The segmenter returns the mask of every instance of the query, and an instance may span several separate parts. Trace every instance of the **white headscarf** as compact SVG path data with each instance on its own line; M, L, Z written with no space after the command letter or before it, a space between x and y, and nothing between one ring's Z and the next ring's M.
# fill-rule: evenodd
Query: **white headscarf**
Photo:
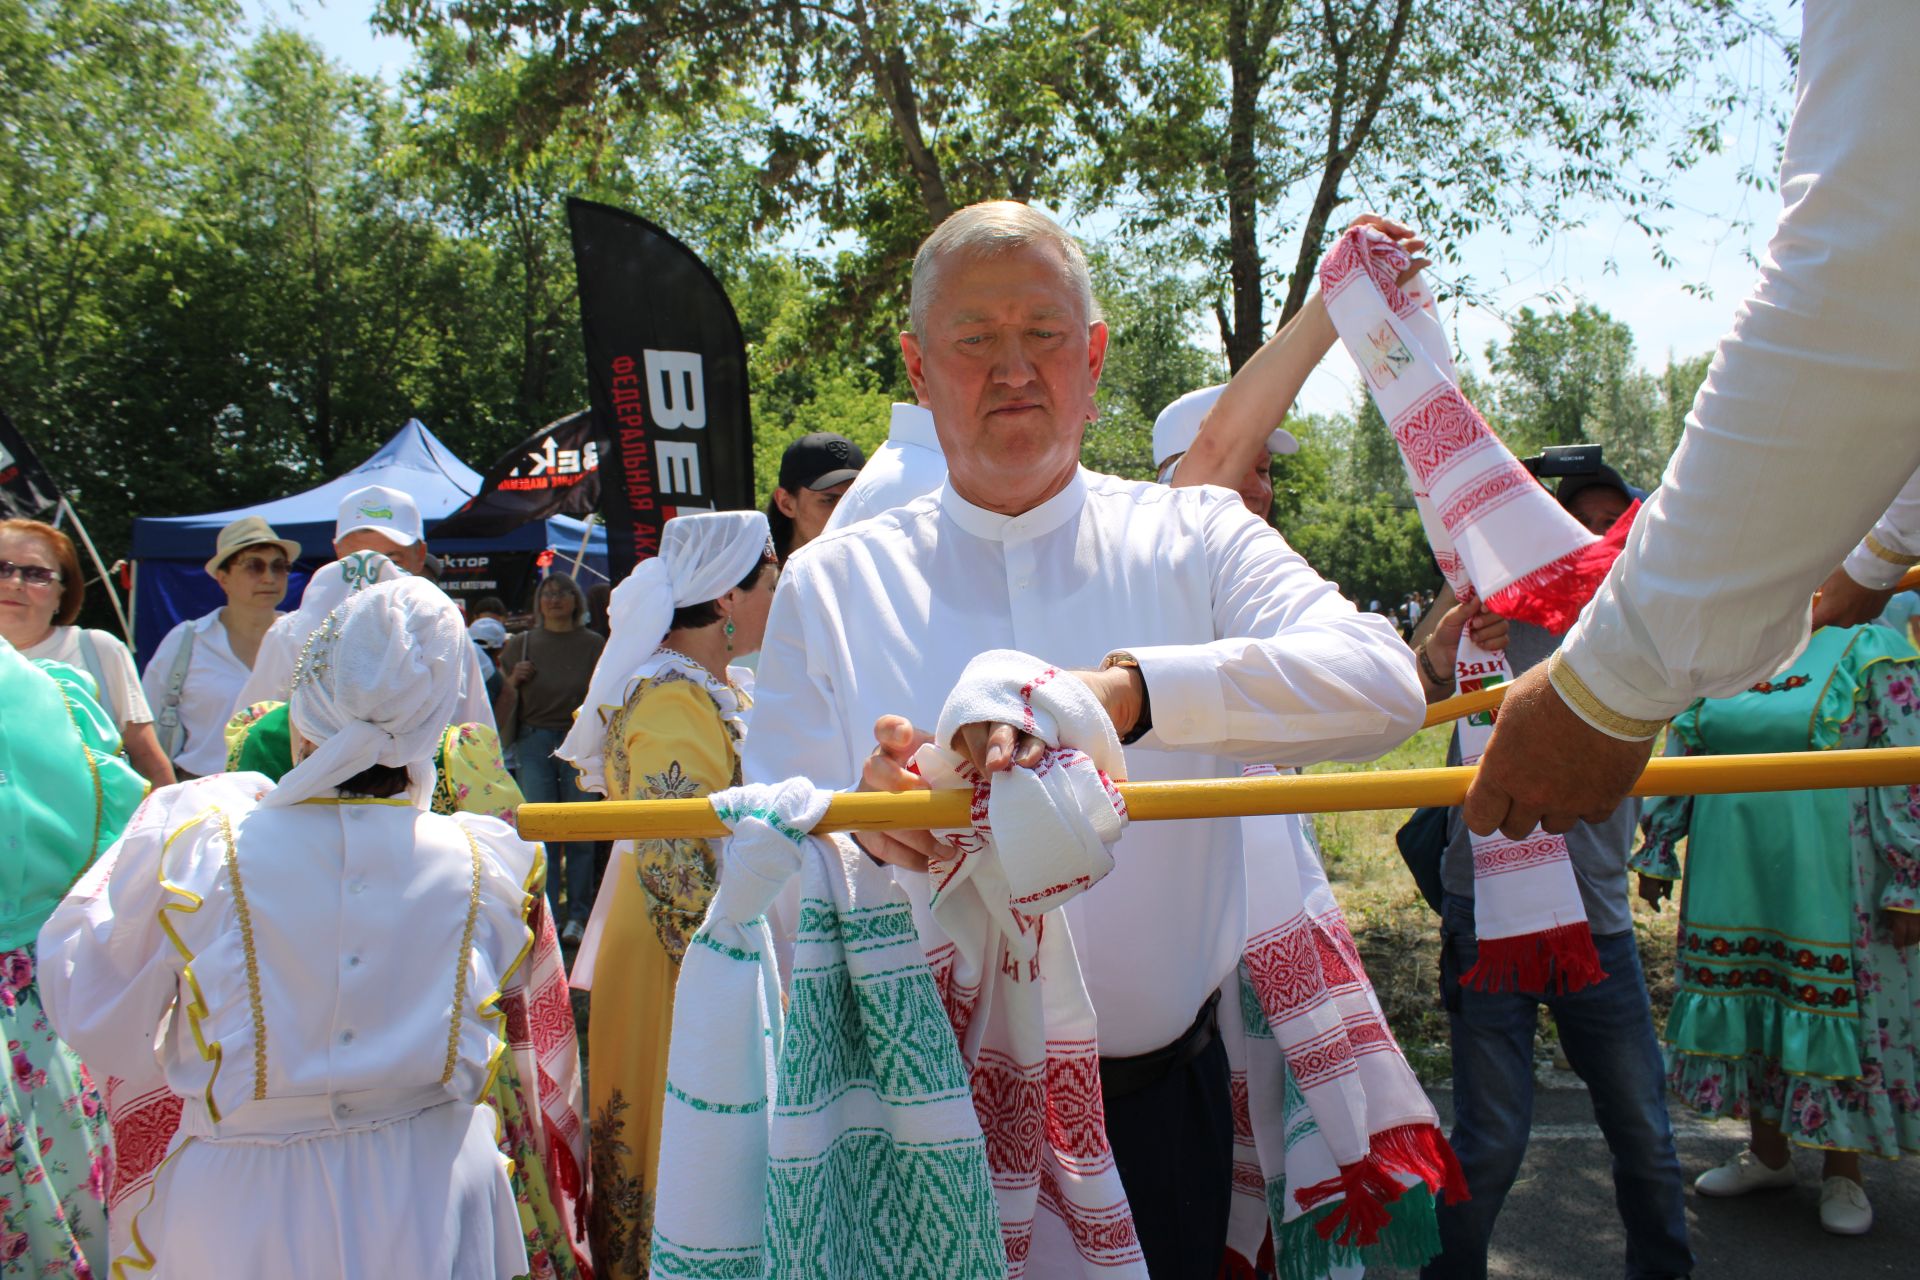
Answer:
M418 578L404 577L352 593L310 636L298 662L289 705L290 726L315 749L286 775L261 803L278 808L316 797L373 765L406 766L413 780L415 801L424 808L434 784L433 755L457 708L467 635L457 609L437 587Z
M408 576L384 554L373 551L364 551L351 554L323 566L314 572L308 582L298 608L285 619L287 630L297 650L326 619L353 595L374 585Z
M565 740L554 754L577 765L582 789L605 794L603 763L607 719L624 704L628 682L664 640L676 609L715 600L740 584L769 553L770 532L765 515L757 510L683 514L664 523L659 554L639 564L612 592L609 607L610 638L598 659L583 706Z

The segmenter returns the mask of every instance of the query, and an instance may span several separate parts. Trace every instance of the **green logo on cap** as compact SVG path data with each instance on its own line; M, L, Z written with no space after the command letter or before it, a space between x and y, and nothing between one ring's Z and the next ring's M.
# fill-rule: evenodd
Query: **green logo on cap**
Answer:
M361 506L360 513L363 517L375 519L392 519L395 515L390 507L376 507Z

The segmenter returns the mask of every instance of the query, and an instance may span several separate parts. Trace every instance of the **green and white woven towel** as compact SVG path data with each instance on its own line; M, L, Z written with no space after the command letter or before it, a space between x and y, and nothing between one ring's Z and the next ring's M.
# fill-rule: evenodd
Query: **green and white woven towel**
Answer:
M1005 1276L1006 1264L985 1147L961 1057L916 935L908 904L890 877L846 838L809 836L829 797L801 779L716 792L709 801L730 828L719 890L683 961L676 997L655 1206L652 1273L656 1280L780 1277L957 1280ZM785 1006L765 912L797 874L800 892L798 927Z

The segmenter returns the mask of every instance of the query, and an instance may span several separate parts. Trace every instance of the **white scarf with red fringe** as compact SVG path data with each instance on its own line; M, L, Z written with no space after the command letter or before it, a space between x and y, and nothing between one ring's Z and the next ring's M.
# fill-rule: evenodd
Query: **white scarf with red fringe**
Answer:
M1124 776L1124 760L1106 715L1079 681L1028 655L998 650L974 659L943 709L934 742L947 742L960 725L984 721L1014 723L1055 746L1038 769L993 774L990 785L937 745L921 749L918 767L932 785L973 787L973 827L941 835L958 856L932 868L931 926L922 916L923 942L969 1067L1001 1209L1011 1275L1142 1275L1131 1215L1106 1142L1095 1022L1064 915L1046 913L1105 877L1126 811L1112 780ZM1465 1197L1464 1181L1429 1102L1388 1029L1337 905L1295 818L1252 823L1247 853L1248 938L1244 962L1223 986L1219 1023L1229 1058L1236 1138L1235 1201L1227 1244L1251 1264L1270 1225L1283 1278L1300 1280L1349 1263L1417 1265L1439 1251L1433 1194Z
M1277 815L1243 819L1249 926L1243 963L1222 988L1220 1025L1230 1061L1235 1137L1234 1197L1228 1246L1256 1266L1262 1238L1270 1224L1275 1248L1272 1273L1282 1280L1311 1280L1341 1267L1376 1265L1415 1268L1440 1251L1434 1197L1466 1198L1464 1179L1426 1095L1388 1027L1302 817ZM1248 775L1275 773L1271 765L1254 765Z
M1425 288L1416 280L1401 288L1396 277L1410 265L1410 255L1376 229L1360 227L1346 232L1323 259L1318 272L1329 316L1396 439L1436 561L1458 596L1474 591L1497 614L1521 618L1559 634L1569 628L1612 564L1631 524L1631 512L1601 541L1581 527L1506 448L1461 393L1446 337ZM1479 989L1576 990L1603 978L1564 839L1537 829L1518 841L1496 834L1472 839L1479 959L1461 981ZM1503 653L1487 653L1463 636L1455 669L1460 693L1507 683L1513 675ZM1493 714L1481 712L1458 726L1463 763L1477 763L1492 732Z
M965 760L933 744L921 748L915 763L932 788L972 788L971 827L939 834L954 856L929 867L930 911L920 917L921 939L970 1076L974 1105L984 1134L1010 1276L1148 1277L1132 1217L1106 1135L1094 1010L1083 982L1067 919L1053 910L1101 880L1113 866L1110 847L1123 831L1127 814L1113 780L1124 777L1124 757L1110 720L1083 682L1025 654L998 649L971 661L942 709L933 743L949 742L962 725L985 722L1013 723L1050 744L1039 765L980 777Z

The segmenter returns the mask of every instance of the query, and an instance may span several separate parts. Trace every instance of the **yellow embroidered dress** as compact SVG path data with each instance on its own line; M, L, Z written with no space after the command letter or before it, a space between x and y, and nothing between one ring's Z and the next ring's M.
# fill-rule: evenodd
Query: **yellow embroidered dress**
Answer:
M606 997L595 1002L589 1026L589 1081L594 1195L590 1232L598 1277L616 1280L645 1280L648 1270L654 1188L674 993L681 955L702 921L716 882L718 845L703 839L619 843L575 969L575 985L590 984ZM722 684L695 663L663 650L637 671L623 706L608 722L605 768L608 795L614 799L695 798L739 783L744 716L751 704L745 671L729 671L734 681Z

